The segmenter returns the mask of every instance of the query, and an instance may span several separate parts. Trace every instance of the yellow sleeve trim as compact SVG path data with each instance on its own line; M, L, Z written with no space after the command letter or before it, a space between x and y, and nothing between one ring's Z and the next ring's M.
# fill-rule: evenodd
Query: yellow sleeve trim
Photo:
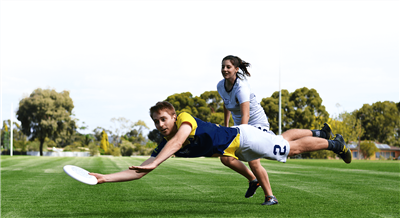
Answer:
M191 135L195 135L195 134L197 127L197 123L195 119L190 114L186 112L183 112L178 115L176 123L177 125L178 130L183 123L188 123L192 126L192 130L190 134Z

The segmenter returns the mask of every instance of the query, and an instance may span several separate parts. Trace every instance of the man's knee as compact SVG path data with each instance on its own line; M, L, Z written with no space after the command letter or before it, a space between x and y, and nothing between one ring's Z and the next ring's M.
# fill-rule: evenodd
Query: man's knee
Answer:
M230 166L232 163L232 162L236 160L235 158L228 156L221 156L220 159L222 163L226 166Z

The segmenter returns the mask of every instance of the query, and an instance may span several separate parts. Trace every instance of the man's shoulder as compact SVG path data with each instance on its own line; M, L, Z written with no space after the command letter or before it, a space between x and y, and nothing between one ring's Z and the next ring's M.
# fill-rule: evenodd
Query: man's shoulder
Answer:
M192 127L193 128L197 126L197 122L196 118L187 112L181 112L177 117L176 123L178 128L180 128L180 126L184 123L189 123Z
M179 113L180 114L176 117L179 118L192 117L193 119L193 116L187 112L183 112Z

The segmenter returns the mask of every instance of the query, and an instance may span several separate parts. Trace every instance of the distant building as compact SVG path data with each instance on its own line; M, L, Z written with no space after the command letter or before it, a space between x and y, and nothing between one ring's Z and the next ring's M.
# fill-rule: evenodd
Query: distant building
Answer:
M375 153L375 156L371 156L370 159L371 160L379 160L381 157L387 159L391 158L395 158L398 159L400 154L400 147L396 147L385 144L378 143L374 142L375 146L381 151ZM363 155L362 153L358 154L358 143L352 142L348 144L353 156L353 159L364 159Z

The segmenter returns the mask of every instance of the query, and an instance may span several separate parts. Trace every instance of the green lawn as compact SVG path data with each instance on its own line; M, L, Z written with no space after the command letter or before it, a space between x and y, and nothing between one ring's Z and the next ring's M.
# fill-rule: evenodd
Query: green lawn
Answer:
M346 164L339 160L288 160L287 164L262 159L262 164L268 171L273 191L279 201L279 205L267 206L260 206L264 199L261 187L253 198L247 199L243 197L248 185L245 178L222 165L218 158L201 158L189 159L173 158L166 161L158 168L140 180L122 183L112 183L93 186L80 183L66 175L61 167L68 164L77 165L93 172L104 173L111 173L127 169L131 165L138 165L146 159L141 157L59 157L1 156L1 217L268 217L400 217L400 161L354 161L350 164Z

